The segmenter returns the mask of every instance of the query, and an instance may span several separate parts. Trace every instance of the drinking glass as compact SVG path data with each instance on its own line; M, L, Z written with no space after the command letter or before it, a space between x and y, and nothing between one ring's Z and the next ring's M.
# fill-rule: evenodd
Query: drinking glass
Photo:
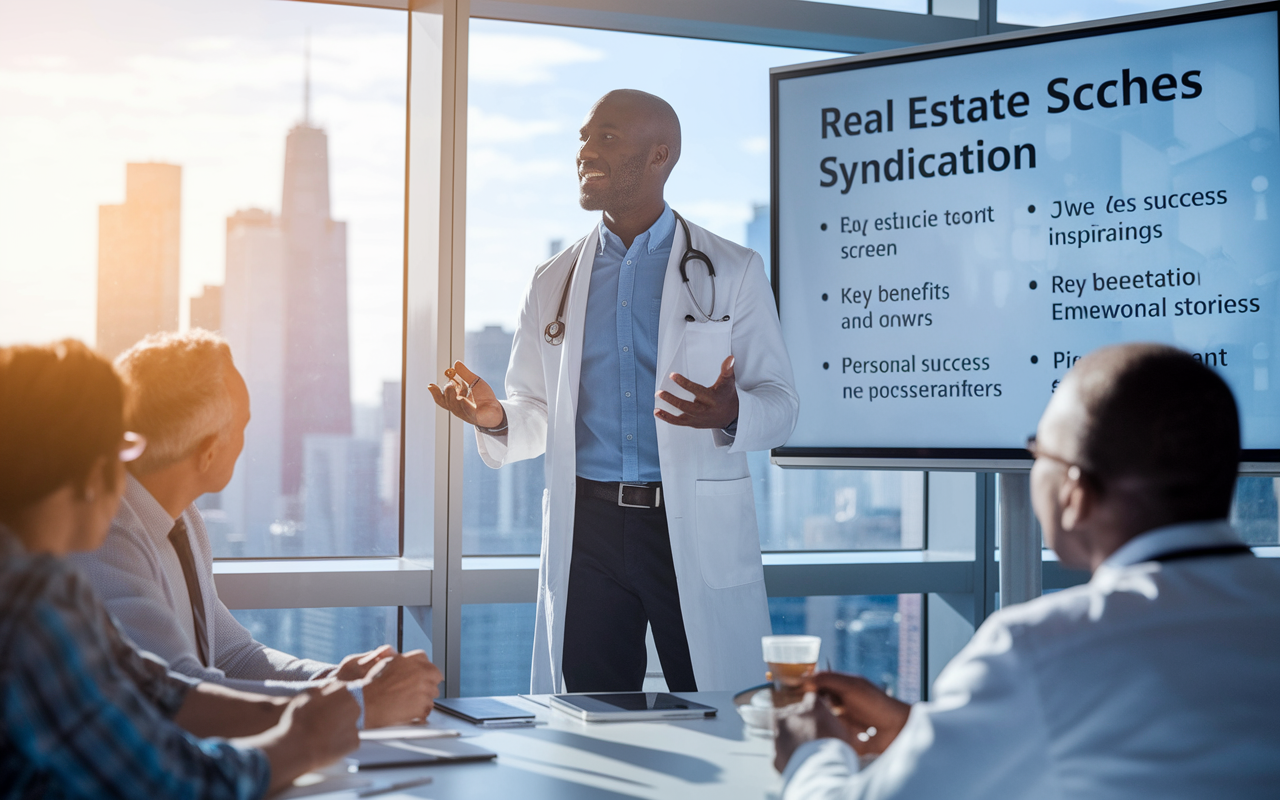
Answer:
M814 673L818 660L821 643L821 637L805 635L771 635L762 637L762 646L764 659L768 666L767 679L773 682L772 694L774 708L780 708L803 700L805 679Z

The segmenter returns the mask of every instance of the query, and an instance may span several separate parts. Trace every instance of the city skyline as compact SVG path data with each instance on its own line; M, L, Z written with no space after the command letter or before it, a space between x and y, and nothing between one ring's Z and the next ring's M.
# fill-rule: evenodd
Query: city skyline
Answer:
M227 219L225 286L205 288L222 297L220 316L223 332L250 392L251 413L243 451L229 485L216 497L202 502L218 518L220 538L214 550L224 556L374 555L390 554L391 530L385 519L398 504L398 493L388 493L384 450L394 446L398 471L398 412L394 421L395 436L388 436L386 413L372 432L353 437L348 328L346 224L331 218L327 133L310 121L310 73L304 78L303 117L287 133L280 215L261 208L241 209ZM382 400L393 395L383 382Z
M150 333L177 330L180 316L179 300L182 168L176 164L152 163L126 163L126 186L124 203L99 205L96 347L108 357L113 358Z
M98 206L123 201L126 163L162 162L182 166L179 329L187 327L191 300L208 284L224 283L225 219L240 208L280 208L285 134L301 115L305 32L312 31L312 120L324 126L330 138L332 217L350 222L348 249L352 401L377 406L383 379L399 377L403 257L406 28L403 13L367 8L258 0L225 0L212 15L191 4L151 0L123 0L110 15L85 0L70 0L55 10L35 6L15 15L0 10L0 103L6 110L0 131L0 266L5 291L0 292L0 342L7 344L75 337L93 345L96 337Z

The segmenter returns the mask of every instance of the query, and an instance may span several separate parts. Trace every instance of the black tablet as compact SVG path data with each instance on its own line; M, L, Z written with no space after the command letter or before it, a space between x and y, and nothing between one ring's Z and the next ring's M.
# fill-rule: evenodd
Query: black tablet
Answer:
M688 719L714 717L718 709L670 693L632 692L627 693L551 695L549 699L552 706L566 713L587 721L608 721L670 719Z

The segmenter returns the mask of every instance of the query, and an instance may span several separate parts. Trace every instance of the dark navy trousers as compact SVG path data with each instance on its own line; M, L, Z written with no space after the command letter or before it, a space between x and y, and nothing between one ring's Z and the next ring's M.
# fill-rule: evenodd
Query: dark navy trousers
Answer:
M680 605L665 509L627 508L579 493L576 502L570 575L566 609L562 666L568 692L614 692L642 690L646 669L646 623L651 627L668 688L672 691L697 691Z

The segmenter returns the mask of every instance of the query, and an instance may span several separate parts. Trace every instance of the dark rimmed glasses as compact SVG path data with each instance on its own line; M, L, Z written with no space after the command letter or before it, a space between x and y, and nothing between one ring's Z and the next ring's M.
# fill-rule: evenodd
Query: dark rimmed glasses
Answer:
M1068 468L1068 476L1074 480L1078 479L1086 472L1079 464L1063 457L1045 451L1037 445L1037 435L1033 434L1027 437L1025 448L1032 455L1033 459L1046 459L1059 462Z

